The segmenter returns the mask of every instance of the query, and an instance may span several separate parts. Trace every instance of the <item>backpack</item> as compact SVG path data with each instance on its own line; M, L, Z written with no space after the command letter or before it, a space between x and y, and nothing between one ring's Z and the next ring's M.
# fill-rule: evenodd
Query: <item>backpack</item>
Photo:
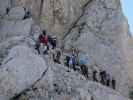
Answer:
M66 56L66 61L69 62L70 58L69 56Z
M86 56L84 55L80 55L79 60L79 65L86 65L88 60Z
M52 42L52 38L51 35L48 35L48 40L50 44Z

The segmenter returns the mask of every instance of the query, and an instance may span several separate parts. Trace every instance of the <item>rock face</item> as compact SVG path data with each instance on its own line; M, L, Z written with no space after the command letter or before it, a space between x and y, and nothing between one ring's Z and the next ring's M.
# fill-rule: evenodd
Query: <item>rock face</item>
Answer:
M1 83L0 84L1 89L0 90L0 98L6 98L8 98L4 100L6 100L16 94L21 92L22 91L35 83L41 76L46 69L47 67L44 60L40 57L39 57L32 52L32 49L29 48L25 46L17 46L13 48L12 48L10 52L8 57L7 57L3 63L0 73L1 74L0 79Z
M72 44L75 47L79 48L82 52L86 52L89 58L92 65L96 63L97 64L98 64L100 69L103 69L107 71L111 75L116 78L117 82L117 90L121 92L125 91L125 94L128 94L128 91L126 92L125 90L128 90L128 69L124 66L128 66L126 63L125 52L126 54L125 46L126 40L129 36L127 34L128 30L127 26L127 22L121 11L120 3L119 1L111 0L107 0L103 1L99 0L95 0L97 1L92 1L86 8L86 10L84 14L81 18L76 24L74 28L70 30L68 34L65 39L65 48L71 48Z
M24 100L22 99L31 100L41 100L39 99L46 100L52 99L55 100L128 100L128 99L122 96L117 92L109 88L102 86L101 84L90 81L86 81L84 77L78 73L73 71L69 72L66 72L67 69L63 66L62 66L55 64L50 64L52 69L53 78L51 81L49 74L51 75L51 73L49 73L49 70L46 74L45 77L41 78L43 79L37 83L34 87L36 89L28 91L20 96L17 100ZM50 86L53 85L52 87ZM51 83L52 81L52 85Z
M126 46L125 51L126 51L125 56L128 67L127 66L128 72L128 74L130 78L130 83L133 83L133 77L132 79L133 74L132 67L133 62L132 64L133 60L133 51L132 53L133 45L133 41L132 37L130 37L126 38L125 48ZM132 85L131 84L130 89L132 89Z
M85 5L91 0L75 0L73 3L73 0L12 0L12 4L13 6L17 6L19 5L27 7L31 10L34 17L34 18L38 20L39 16L40 18L39 22L41 22L41 24L42 28L48 29L46 30L50 32L57 33L61 37L64 35L61 33L67 32L67 31L71 26L81 15Z
M2 16L6 14L6 9L10 7L11 6L10 3L11 5L10 0L4 0L6 1L0 0L0 16Z
M14 20L16 21L12 20L7 20L3 19L5 20L0 21L0 24L1 28L0 26L1 34L0 41L6 40L6 39L10 37L10 38L16 36L26 36L24 37L28 36L31 30L31 27L33 23L33 20L32 19L20 20Z
M11 9L10 9L9 13L9 17L12 19L21 19L19 20L23 19L25 15L25 11L23 7L15 7Z
M0 100L52 100L117 100L128 100L128 96L129 88L127 87L132 86L133 81L132 76L132 39L128 33L129 33L127 21L122 13L120 2L120 0L1 0L0 3ZM89 59L88 68L91 69L96 64L99 70L104 70L116 79L116 90L113 90L102 85L85 79L85 77L78 72L72 71L67 73L67 68L62 64L60 65L53 63L52 59L49 57L36 54L36 49L35 51L34 46L39 34L41 33L41 29L46 29L46 31L56 34L58 38L63 40L62 46L64 47L64 50L68 50L72 47L78 48L80 52L83 52ZM32 12L32 18L23 19L26 12L24 8ZM9 6L9 12L10 13L6 14L6 10Z

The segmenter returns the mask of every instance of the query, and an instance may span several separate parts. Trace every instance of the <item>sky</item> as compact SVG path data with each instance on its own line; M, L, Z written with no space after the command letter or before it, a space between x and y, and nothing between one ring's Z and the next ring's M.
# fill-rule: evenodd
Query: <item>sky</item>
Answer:
M128 20L129 26L130 26L130 30L133 36L133 0L121 0L122 4L123 11Z

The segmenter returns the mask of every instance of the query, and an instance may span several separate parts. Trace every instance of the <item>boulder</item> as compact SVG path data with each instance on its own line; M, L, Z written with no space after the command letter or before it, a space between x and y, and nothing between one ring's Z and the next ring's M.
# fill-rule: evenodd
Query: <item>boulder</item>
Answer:
M9 13L9 17L12 19L16 19L21 20L23 19L25 15L25 11L23 7L15 7L11 9L10 9Z
M46 69L47 67L44 60L33 52L33 50L25 46L16 46L10 50L10 52L8 56L4 61L1 69L0 70L0 98L2 97L4 98L9 98L13 96L18 93L19 93L27 88L28 88L32 85L41 77L43 73ZM5 99L7 100L9 99Z

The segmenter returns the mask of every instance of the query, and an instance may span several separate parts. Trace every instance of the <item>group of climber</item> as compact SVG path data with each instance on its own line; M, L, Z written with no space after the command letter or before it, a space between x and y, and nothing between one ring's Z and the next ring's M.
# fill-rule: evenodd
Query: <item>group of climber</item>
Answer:
M42 53L43 55L47 55L49 50L53 50L52 55L53 61L59 64L61 64L61 63L60 59L62 54L61 55L61 51L58 47L57 49L57 38L56 36L48 35L47 35L45 30L43 30L42 34L40 34L36 43L35 49L39 52L37 53L40 54ZM85 77L87 79L89 78L87 63L88 63L88 59L86 55L86 54L79 52L80 51L76 48L72 48L71 53L71 55L67 55L65 56L64 63L68 68L68 72L70 72L72 68L75 71L80 71ZM116 80L109 75L111 74L109 74L104 70L99 71L95 70L93 70L93 76L92 74L93 81L98 82L99 82L104 85L105 85L114 89L116 89ZM80 68L76 67L79 66ZM70 54L70 52L68 53Z
M48 51L52 49L53 50L52 55L53 61L59 64L61 64L60 57L61 59L61 51L58 47L57 49L57 40L56 36L48 35L47 35L45 30L43 30L42 34L40 34L36 43L35 49L38 51L38 54L44 53L42 54L44 55L48 54ZM70 56L68 55L66 56L64 60L64 64L68 67L68 73L70 70L71 69L75 70L73 71L79 70L75 67L77 66L80 66L80 69L79 69L83 75L87 78L88 78L88 70L86 65L87 61L87 56L86 58L85 54L80 54L78 49L73 48L71 51L72 52Z
M116 80L112 77L111 77L109 73L108 73L104 70L99 71L95 70L93 72L93 81L98 82L99 82L104 85L105 85L114 89L116 89Z
M80 53L78 49L73 48L72 50L72 54L70 56L66 55L64 62L65 64L68 68L68 73L70 70L71 69L75 70L74 71L78 70L81 71L82 74L87 78L88 78L88 67L86 65L88 60L86 56L84 55L86 54ZM80 69L79 69L75 66L80 66Z
M60 60L61 54L61 52L59 48L57 48L57 37L56 36L48 35L47 35L45 30L43 30L42 34L40 34L36 43L35 49L38 51L38 55L39 54L43 53L41 54L46 55L50 52L47 52L50 50L54 52L52 52L53 56L52 54L53 58L53 61L59 64L61 64Z

